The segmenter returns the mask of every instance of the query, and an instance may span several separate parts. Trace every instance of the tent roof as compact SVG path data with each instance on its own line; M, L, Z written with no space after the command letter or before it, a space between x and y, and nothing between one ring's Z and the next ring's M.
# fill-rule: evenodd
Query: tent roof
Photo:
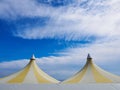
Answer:
M45 72L40 69L36 63L35 58L35 57L33 54L32 56L29 63L20 71L9 76L5 77L1 79L0 78L0 83L57 83L60 81L58 81L45 73Z
M68 79L62 82L63 83L113 83L114 82L115 83L120 82L120 77L116 75L114 75L102 69L94 63L90 55L91 54L88 54L87 59L87 61L83 68L77 73L75 75Z

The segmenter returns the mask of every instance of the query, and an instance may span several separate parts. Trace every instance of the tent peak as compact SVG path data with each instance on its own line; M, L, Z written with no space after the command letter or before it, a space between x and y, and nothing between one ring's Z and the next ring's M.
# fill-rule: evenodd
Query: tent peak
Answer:
M34 53L31 58L31 60L35 60L35 58Z
M92 58L88 52L87 60L88 59L92 59Z

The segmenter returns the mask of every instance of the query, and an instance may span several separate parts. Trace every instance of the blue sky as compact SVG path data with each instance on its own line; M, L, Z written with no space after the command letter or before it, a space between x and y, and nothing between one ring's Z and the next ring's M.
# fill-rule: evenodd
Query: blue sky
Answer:
M92 53L91 54L97 64L106 70L107 70L120 76L119 68L120 69L119 65L120 61L119 58L120 48L119 44L120 44L120 2L117 0L23 0L25 1L17 0L1 0L0 3L0 52L1 50L0 57L0 77L2 77L19 70L24 67L27 63L31 55L34 53L37 59L39 66L49 74L58 79L64 79L72 75L79 70L84 64L88 53Z

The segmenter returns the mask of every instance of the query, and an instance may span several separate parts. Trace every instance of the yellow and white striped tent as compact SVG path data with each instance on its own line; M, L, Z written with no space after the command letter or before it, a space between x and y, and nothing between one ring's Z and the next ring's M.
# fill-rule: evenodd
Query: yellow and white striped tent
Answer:
M116 75L114 75L106 71L105 71L96 65L92 60L92 59L88 53L87 61L84 67L77 73L72 77L62 82L63 83L120 83L120 77Z
M13 84L18 83L58 83L59 81L55 79L48 75L39 68L36 63L34 55L33 55L31 59L30 60L30 61L23 70L20 71L16 73L9 76L5 77L1 79L0 78L0 83L15 83Z

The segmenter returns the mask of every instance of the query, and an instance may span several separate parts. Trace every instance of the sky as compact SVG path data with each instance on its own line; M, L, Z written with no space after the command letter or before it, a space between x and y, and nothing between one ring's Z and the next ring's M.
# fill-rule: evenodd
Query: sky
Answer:
M1 50L0 57L0 77L3 77L12 73L16 72L20 70L29 62L29 58L34 54L36 56L36 60L39 67L45 71L45 72L59 80L63 80L73 75L77 72L82 68L86 61L87 54L90 53L95 63L102 68L108 71L117 75L120 75L120 65L119 67L120 59L120 4L120 0L22 0L24 1L18 0L0 0L0 52Z

